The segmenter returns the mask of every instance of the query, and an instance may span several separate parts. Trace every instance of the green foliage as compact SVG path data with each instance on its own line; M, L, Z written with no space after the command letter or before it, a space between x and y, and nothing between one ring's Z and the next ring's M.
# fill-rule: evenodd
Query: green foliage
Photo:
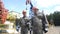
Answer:
M0 28L5 28L9 26L6 24L0 24Z
M47 15L47 18L50 23L50 20L53 19L55 25L60 25L60 12L59 11L55 11L53 14Z

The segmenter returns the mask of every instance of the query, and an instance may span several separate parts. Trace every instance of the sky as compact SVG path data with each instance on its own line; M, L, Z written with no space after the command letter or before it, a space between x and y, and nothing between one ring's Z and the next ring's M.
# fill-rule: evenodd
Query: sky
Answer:
M40 11L44 10L44 14L49 14L54 12L55 11L60 11L60 0L31 0L31 1L33 5L33 6L38 7ZM10 11L15 11L20 13L24 10L27 9L25 8L28 7L28 11L30 6L28 5L26 6L25 3L26 0L3 0L3 1L5 8L9 10Z

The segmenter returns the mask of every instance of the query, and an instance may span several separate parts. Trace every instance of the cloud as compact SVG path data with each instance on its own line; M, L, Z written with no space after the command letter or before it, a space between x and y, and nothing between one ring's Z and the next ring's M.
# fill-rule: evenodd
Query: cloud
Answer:
M57 10L60 11L60 6L57 5L60 5L60 0L32 0L33 5L36 6L41 10L41 9L45 11L43 12L46 14L54 13L53 12Z
M31 1L36 2L36 6L47 7L51 6L52 5L60 4L60 0L33 0Z
M54 8L49 10L47 9L44 10L44 14L46 15L46 14L50 15L48 14L53 13L56 11L60 11L60 6L55 6Z
M54 11L60 11L60 6L56 6L54 9Z
M49 16L50 12L50 11L46 9L45 8L44 13L46 16L48 14Z

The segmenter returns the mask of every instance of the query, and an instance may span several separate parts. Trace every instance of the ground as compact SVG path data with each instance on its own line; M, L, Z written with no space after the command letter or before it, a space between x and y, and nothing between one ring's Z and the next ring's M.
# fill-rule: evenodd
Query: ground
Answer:
M47 33L45 34L60 34L60 26L50 26Z
M60 26L50 26L47 33L45 34L60 34ZM16 32L15 34L17 34ZM0 32L0 34L1 34L1 33ZM4 34L5 34L5 33L4 32ZM20 33L19 32L19 34L20 34Z
M53 26L49 26L48 32L45 34L60 34L60 26L55 26L51 25ZM4 34L6 34L5 32ZM1 34L1 33L0 32L0 34ZM16 34L17 34L17 33L16 32ZM20 34L20 33L19 32L19 34Z
M50 27L49 28L49 29L47 33L45 34L60 34L60 26L52 26Z

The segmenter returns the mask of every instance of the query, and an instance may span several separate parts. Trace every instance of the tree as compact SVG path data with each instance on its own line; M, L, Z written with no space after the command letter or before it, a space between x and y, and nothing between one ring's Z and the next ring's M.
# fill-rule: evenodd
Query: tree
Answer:
M11 21L9 22L14 22L16 18L17 15L15 15L11 12L10 11L7 17L7 20Z
M55 17L53 18L54 20L55 25L60 25L60 12L59 11L55 11L53 15Z
M53 19L54 23L54 24L59 26L60 24L60 18L59 18L60 16L60 12L59 11L55 11L53 14L47 15L47 18L49 22L50 22L50 19ZM50 23L50 24L51 24L52 23Z

